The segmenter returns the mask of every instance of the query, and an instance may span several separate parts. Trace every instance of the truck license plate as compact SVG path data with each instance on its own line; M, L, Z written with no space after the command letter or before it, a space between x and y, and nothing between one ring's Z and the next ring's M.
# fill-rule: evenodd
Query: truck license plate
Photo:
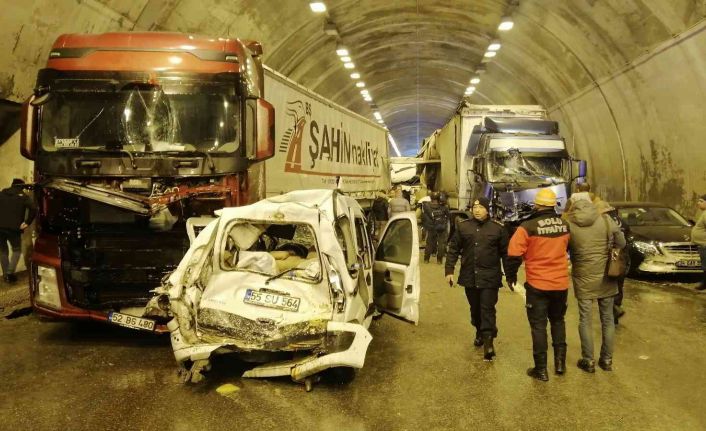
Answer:
M700 260L681 260L676 262L676 266L681 267L699 267L702 265L701 264Z
M138 329L142 330L153 331L155 327L155 321L150 319L146 319L115 312L110 312L108 315L108 321L114 324L134 329Z
M293 297L264 292L255 291L251 289L247 289L244 299L245 304L246 303L271 308L281 309L281 310L297 312L300 304L300 298Z

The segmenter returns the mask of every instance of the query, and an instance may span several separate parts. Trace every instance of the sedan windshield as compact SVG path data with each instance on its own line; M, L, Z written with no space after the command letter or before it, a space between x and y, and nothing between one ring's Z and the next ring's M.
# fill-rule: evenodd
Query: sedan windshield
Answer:
M79 88L53 91L48 101L42 107L41 140L44 151L54 151L68 149L113 150L125 150L133 152L192 151L219 153L233 153L239 149L239 102L233 85L193 84L156 85L137 83L128 83L116 91L83 91Z
M618 210L621 218L630 226L676 226L680 227L689 226L688 222L678 213L670 208L662 207L630 207L626 208L619 208Z

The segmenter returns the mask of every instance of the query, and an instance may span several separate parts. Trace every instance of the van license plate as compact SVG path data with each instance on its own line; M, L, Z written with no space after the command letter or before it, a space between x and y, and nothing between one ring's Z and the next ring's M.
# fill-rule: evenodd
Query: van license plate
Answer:
M142 330L153 331L155 327L155 321L150 319L146 319L115 312L110 312L108 315L108 322L129 328Z
M274 308L283 310L297 312L300 304L300 298L293 297L264 292L255 291L251 289L247 289L245 294L244 301L246 303L270 308Z
M676 266L681 267L699 267L702 265L701 264L700 260L681 260L676 262Z

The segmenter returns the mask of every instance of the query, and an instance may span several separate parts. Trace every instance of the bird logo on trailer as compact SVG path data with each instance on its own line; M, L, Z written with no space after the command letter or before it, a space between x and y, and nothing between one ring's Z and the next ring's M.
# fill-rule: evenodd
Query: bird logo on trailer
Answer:
M340 175L340 165L352 165L353 169L366 168L370 171L379 168L379 151L368 139L361 139L359 144L354 143L351 134L344 127L342 121L340 127L324 124L320 126L318 122L311 120L312 114L312 106L310 102L296 101L287 102L286 115L292 118L293 123L284 133L279 146L279 152L287 153L284 169L285 172L300 173L318 175ZM308 162L302 168L302 160L304 133L308 122L309 130ZM358 173L346 173L347 176L372 177L378 176L374 172ZM317 161L324 161L323 166L317 166ZM331 162L339 166L330 166Z
M280 146L280 152L288 152L285 164L285 172L301 172L301 153L303 133L307 121L306 116L311 117L311 105L308 103L306 104L300 100L292 102L287 102L286 115L293 118L293 126L287 129L284 134Z

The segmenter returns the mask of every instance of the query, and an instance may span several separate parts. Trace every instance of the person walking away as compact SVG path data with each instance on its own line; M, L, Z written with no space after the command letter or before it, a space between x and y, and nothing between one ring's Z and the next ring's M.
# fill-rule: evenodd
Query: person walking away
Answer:
M536 195L534 200L535 210L534 215L520 225L510 240L508 255L524 258L526 277L526 311L531 330L533 349L534 367L527 370L528 376L543 381L548 381L547 364L547 353L548 345L546 328L548 319L551 326L552 343L554 348L555 374L560 375L565 374L566 347L566 336L564 316L566 312L569 281L567 251L569 240L569 226L555 211L556 195L551 189L543 188Z
M507 230L501 223L489 218L489 200L483 197L472 201L472 217L458 222L449 243L445 268L446 279L449 285L453 285L454 266L460 256L461 266L458 280L458 284L464 287L470 308L471 322L476 331L474 346L484 346L484 360L492 360L496 354L492 340L497 337L498 331L496 324L496 306L498 299L498 291L502 286L502 278L501 261L508 285L513 289L517 279L517 271L521 261L517 259L510 259L507 253L509 238Z
M706 290L706 194L700 197L697 203L697 206L702 212L694 226L691 233L691 240L698 246L702 268L704 272L702 282L696 289L699 290Z
M382 190L378 192L372 204L371 210L374 222L374 237L378 242L383 229L389 218L389 206L385 190Z
M437 263L441 264L445 255L448 235L448 225L450 218L449 207L439 202L438 193L433 193L430 202L422 204L422 213L423 225L427 232L427 236L424 257L424 262L428 263L432 254L436 254Z
M592 305L597 301L601 321L602 343L598 365L606 371L612 370L614 326L613 303L618 292L617 281L607 276L607 268L612 248L624 248L626 244L624 236L617 224L608 215L600 214L596 206L589 202L581 200L574 203L572 210L568 217L571 234L569 246L572 264L572 275L574 291L579 307L579 333L581 341L581 357L576 366L589 373L595 373L595 365L593 352Z
M11 187L5 189L0 192L0 234L0 265L2 269L4 282L14 283L18 280L15 272L21 253L21 234L32 222L36 214L36 208L31 198L23 193L22 186L25 182L21 179L13 179Z
M391 218L394 214L411 211L411 207L408 201L402 197L402 190L398 189L394 191L394 196L389 202L389 215Z

